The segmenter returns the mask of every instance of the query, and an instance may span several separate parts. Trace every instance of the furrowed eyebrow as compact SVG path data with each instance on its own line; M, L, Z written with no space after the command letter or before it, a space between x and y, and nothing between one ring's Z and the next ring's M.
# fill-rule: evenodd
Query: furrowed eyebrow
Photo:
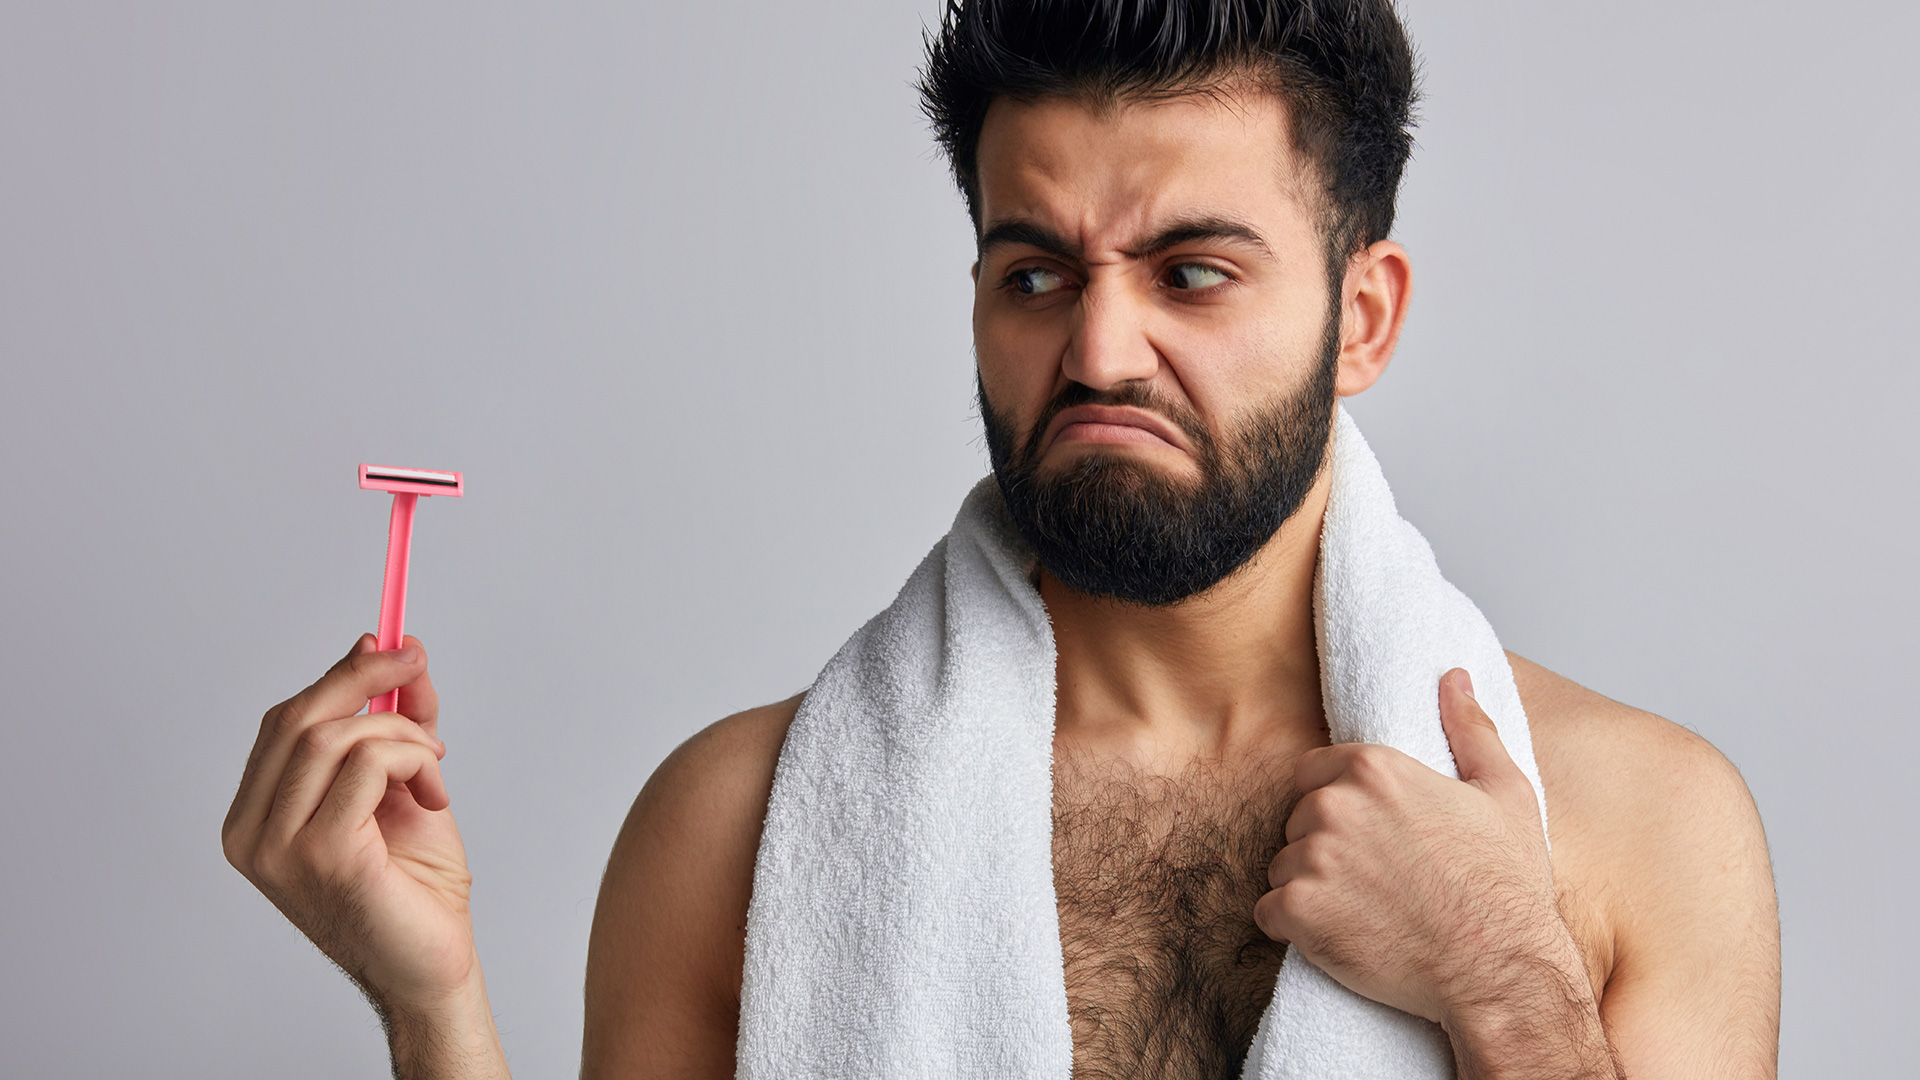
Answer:
M1077 261L1080 257L1080 251L1054 231L1029 221L1015 219L996 224L981 236L977 249L978 256L982 258L993 248L1009 245L1026 245L1063 260Z
M1202 217L1176 221L1126 255L1136 259L1153 257L1179 245L1204 240L1233 242L1252 247L1268 258L1273 258L1272 249L1258 232L1244 223L1221 217ZM1081 251L1052 230L1030 221L1015 219L996 224L982 235L978 245L978 256L982 258L994 248L1009 245L1025 245L1063 260L1078 261L1083 257Z
M1164 252L1176 246L1200 240L1215 240L1241 243L1253 247L1268 258L1273 258L1272 249L1258 232L1246 224L1226 218L1214 217L1202 217L1175 222L1128 255L1137 258L1147 258Z

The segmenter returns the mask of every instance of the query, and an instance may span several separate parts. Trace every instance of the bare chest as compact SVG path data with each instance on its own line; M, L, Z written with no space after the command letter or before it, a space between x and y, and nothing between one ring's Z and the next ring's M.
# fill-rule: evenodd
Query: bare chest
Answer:
M1267 867L1284 840L1284 824L1296 798L1287 775L1118 778L1110 774L1088 776L1063 767L1056 781L1054 811L1054 871L1074 1045L1074 1080L1236 1078L1269 997L1285 947L1267 938L1252 921L1253 904L1266 892Z

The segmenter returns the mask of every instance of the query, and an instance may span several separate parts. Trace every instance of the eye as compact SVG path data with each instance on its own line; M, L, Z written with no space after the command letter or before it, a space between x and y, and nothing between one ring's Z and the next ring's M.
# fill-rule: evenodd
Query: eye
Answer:
M1009 274L1004 283L1006 287L1025 295L1043 295L1058 291L1067 284L1065 276L1044 267L1028 267L1015 270Z
M1186 263L1173 266L1169 269L1166 280L1172 288L1187 291L1205 290L1232 280L1228 274L1214 267L1203 264Z

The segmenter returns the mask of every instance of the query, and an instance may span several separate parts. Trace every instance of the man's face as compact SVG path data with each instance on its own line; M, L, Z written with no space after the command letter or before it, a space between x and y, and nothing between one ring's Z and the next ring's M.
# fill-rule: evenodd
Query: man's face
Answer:
M1119 105L1099 110L1072 100L993 103L978 146L982 249L976 272L974 324L984 419L996 472L1014 517L1051 573L1080 590L1150 605L1177 601L1207 588L1246 562L1300 504L1318 472L1331 419L1339 324L1328 282L1322 237L1288 144L1283 106L1270 95L1254 93Z

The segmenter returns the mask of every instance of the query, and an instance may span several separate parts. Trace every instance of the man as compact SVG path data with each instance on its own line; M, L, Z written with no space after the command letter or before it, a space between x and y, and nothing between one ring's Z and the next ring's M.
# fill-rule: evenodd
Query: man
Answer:
M1387 235L1410 138L1413 56L1387 0L1322 5L1250 0L981 0L952 6L931 48L923 93L978 230L974 322L982 416L1005 512L1026 542L1054 643L1052 869L1075 1076L1238 1076L1287 943L1353 992L1439 1024L1462 1077L1772 1076L1777 1038L1778 929L1763 833L1738 773L1697 736L1511 657L1545 792L1550 849L1532 789L1458 670L1433 687L1461 780L1381 745L1329 744L1313 610L1336 397L1364 392L1387 368L1408 306L1410 259ZM367 636L313 686L268 712L223 834L228 857L362 986L388 1026L397 1077L505 1077L468 918L465 863L438 772L437 703L419 643L382 655ZM644 787L610 857L590 941L583 1071L587 1077L720 1077L734 1073L750 903L776 766L806 695L721 720L673 752ZM398 686L399 713L354 716L369 697Z

